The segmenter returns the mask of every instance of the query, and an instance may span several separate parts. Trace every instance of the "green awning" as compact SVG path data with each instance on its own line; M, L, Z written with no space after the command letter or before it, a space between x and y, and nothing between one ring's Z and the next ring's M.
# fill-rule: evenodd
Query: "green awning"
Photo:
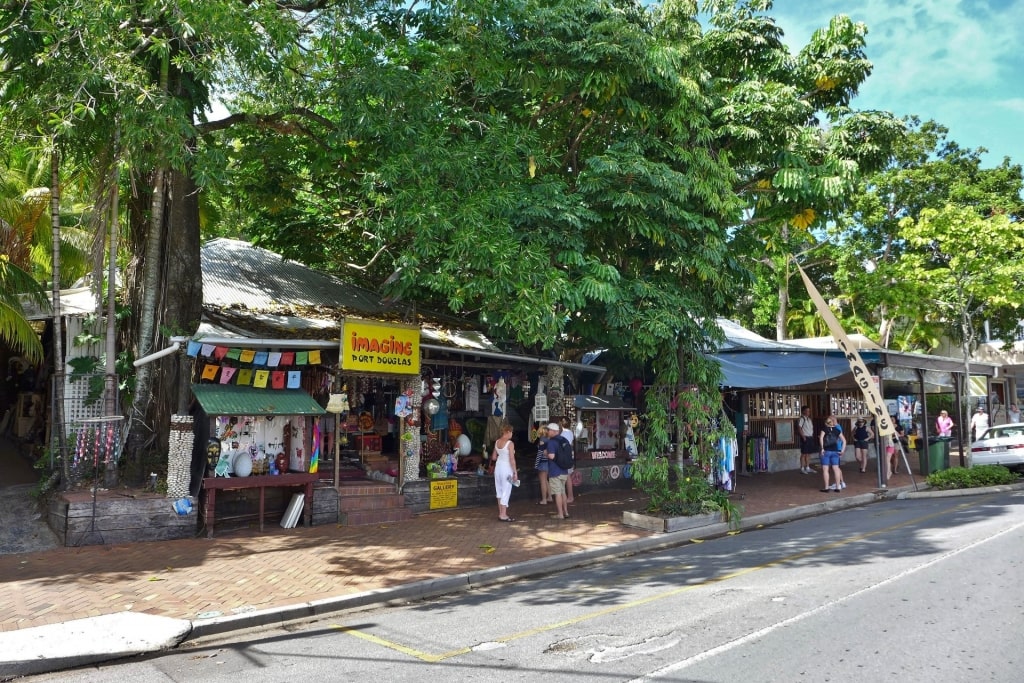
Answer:
M191 385L193 393L207 415L228 415L251 416L282 415L323 415L326 411L307 393L301 389L293 390L258 389L244 386L212 384Z

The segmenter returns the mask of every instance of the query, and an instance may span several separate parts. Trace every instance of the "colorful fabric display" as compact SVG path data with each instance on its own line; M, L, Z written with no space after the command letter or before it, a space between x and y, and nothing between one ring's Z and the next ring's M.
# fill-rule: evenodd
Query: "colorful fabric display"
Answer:
M301 382L301 371L287 371L287 389L296 389L300 388Z
M268 352L263 351L259 352L256 352L253 362L254 365L261 366L266 366L268 358Z
M251 385L252 381L253 371L250 369L240 369L238 373L238 378L235 385L242 386L247 386Z
M285 351L287 352L282 352L281 357L280 365L285 366L289 366L294 365L295 353L291 351Z
M268 356L267 365L270 367L276 367L280 365L282 353L278 352L270 352Z
M217 346L214 351L214 358L217 360L223 360L226 355L228 350L227 347Z
M271 371L271 385L273 389L283 389L285 386L285 371Z
M309 352L308 356L308 360L310 364L321 364L321 350L314 350Z
M304 352L296 352L296 365L306 365L308 362L308 356L309 356L308 352L302 351Z
M237 372L236 368L228 366L222 366L221 369L220 384L228 384Z
M266 388L268 383L269 375L269 371L265 370L258 370L255 372L253 386L257 388Z
M212 380L216 377L219 366L211 364L205 364L202 373L202 379L207 380Z
M230 359L238 361L240 358L241 353L241 349L237 348L231 348L228 352L226 356L229 360Z
M190 340L187 344L187 356L192 357L197 357L199 353L202 346L199 342L193 341Z
M211 344L202 344L200 354L205 357L209 357L213 354L215 347Z
M240 357L241 362L246 363L252 363L255 356L255 351L250 349L242 350Z

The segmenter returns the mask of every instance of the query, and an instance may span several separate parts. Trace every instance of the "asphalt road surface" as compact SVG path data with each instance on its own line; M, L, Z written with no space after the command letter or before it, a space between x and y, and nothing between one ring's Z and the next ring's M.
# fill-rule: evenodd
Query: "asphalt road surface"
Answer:
M604 681L904 681L909 682L1024 681L1024 492L886 502L538 578L418 603L345 614L284 629L236 635L222 641L194 643L166 655L30 679L70 681L244 681L248 683L295 681Z

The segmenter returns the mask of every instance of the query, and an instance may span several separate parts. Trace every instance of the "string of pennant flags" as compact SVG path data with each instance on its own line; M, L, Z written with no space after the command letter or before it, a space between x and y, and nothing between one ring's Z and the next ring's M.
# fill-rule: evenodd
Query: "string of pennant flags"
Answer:
M270 368L281 368L317 365L321 363L321 350L272 352L222 346L194 341L189 341L186 350L187 356L198 359L211 359L215 361L231 361L254 366L250 368L240 368L219 363L204 362L201 376L202 380L242 386L252 386L256 388L296 389L301 387L302 370L274 370Z

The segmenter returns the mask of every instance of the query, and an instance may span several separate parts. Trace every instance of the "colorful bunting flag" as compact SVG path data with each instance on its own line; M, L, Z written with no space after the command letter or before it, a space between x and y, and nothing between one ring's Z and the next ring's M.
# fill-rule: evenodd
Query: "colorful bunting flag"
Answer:
M270 352L268 357L267 364L270 367L277 367L280 363L282 354L279 352Z
M229 384L231 380L234 376L237 370L233 367L227 366L223 366L221 369L220 384Z
M268 352L262 351L256 353L253 362L254 365L261 366L266 366L268 359Z
M197 357L200 351L202 345L198 342L190 340L187 345L187 356L192 357Z
M273 389L283 389L285 386L285 371L271 371L271 385Z
M231 348L228 352L226 358L238 361L240 358L241 353L241 349L237 348Z
M252 363L255 356L255 350L245 349L241 351L240 357L240 361L244 363Z
M212 380L216 377L219 366L211 364L205 364L202 373L202 379L207 380Z
M228 350L227 347L217 346L214 351L214 358L218 360L223 360L226 355Z
M202 344L200 354L205 357L209 357L213 354L215 346L211 344Z
M304 352L296 352L296 365L306 365L308 361L308 352L302 351Z
M266 388L268 383L269 373L267 370L256 370L255 375L253 386L257 388Z
M301 371L294 370L296 371L287 371L287 389L296 389L300 388L301 384Z
M253 371L250 369L240 369L238 373L238 378L236 384L239 386L248 386L252 383L252 379Z
M290 366L294 364L295 353L291 351L287 351L282 353L280 365L285 366Z
M314 350L309 352L308 358L309 364L321 364L321 350Z

